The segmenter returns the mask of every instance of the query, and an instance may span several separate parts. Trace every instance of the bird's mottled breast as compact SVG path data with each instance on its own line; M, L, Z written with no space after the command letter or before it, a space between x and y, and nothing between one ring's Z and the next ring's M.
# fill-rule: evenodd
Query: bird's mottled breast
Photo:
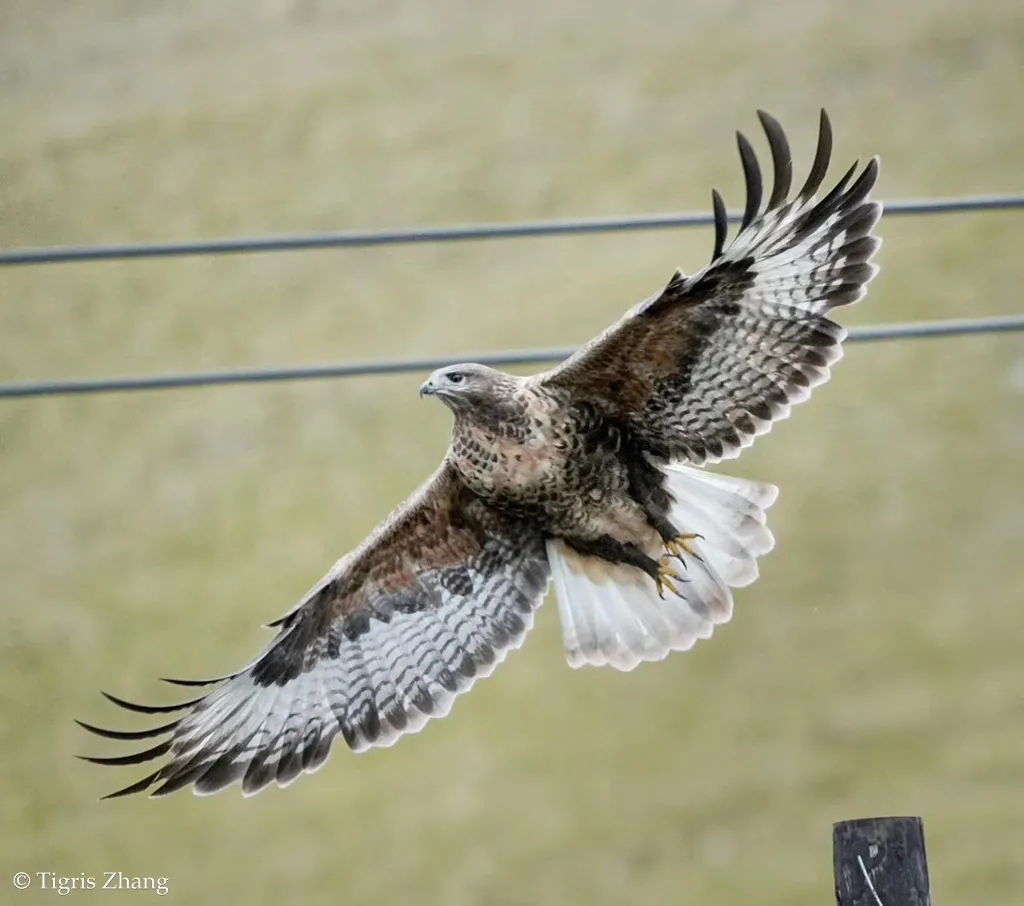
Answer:
M486 498L525 505L541 504L561 484L571 446L565 410L559 398L522 388L507 400L469 418L457 419L453 433L451 458L471 490Z

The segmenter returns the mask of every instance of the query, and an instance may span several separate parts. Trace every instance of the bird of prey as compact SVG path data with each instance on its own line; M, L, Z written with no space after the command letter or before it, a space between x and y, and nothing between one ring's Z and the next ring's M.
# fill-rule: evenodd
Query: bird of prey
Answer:
M875 157L858 173L857 162L819 199L833 147L829 119L822 110L816 153L805 184L791 196L792 160L785 134L776 120L759 110L775 173L766 205L760 167L749 140L737 133L747 198L738 232L728 245L726 206L714 190L714 246L710 264L688 277L677 270L664 289L633 307L619 321L550 371L522 378L473 363L435 370L419 391L444 403L454 416L450 446L435 473L278 621L269 645L244 669L209 681L170 681L204 689L196 698L171 706L146 706L106 696L128 711L177 716L153 729L120 732L82 724L95 735L116 740L161 740L138 754L87 760L119 767L163 759L156 771L110 796L150 791L155 797L189 786L202 795L240 781L245 795L274 782L283 785L323 765L338 732L353 751L390 744L450 711L453 701L521 644L552 579L569 665L609 665L622 671L688 648L733 614L732 588L748 585L759 575L756 560L775 545L764 514L776 498L776 487L706 471L704 465L735 456L825 380L841 354L845 330L827 317L831 309L861 300L873 275L881 204L868 199L880 169Z

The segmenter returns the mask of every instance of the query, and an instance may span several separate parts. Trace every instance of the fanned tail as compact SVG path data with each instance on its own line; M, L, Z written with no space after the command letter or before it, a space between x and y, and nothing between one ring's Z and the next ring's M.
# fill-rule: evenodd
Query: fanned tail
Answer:
M711 637L715 625L729 621L734 606L730 588L751 584L758 576L757 558L771 550L775 541L766 524L766 510L774 503L778 492L774 486L678 465L664 467L669 490L676 501L669 519L683 534L700 536L689 541L677 571L683 581L673 582L678 593L660 596L653 580L637 568L579 554L557 538L547 541L567 659L571 667L608 665L627 672L643 661L662 660L670 651L689 650L697 640ZM656 558L664 556L664 550L656 545L647 553Z

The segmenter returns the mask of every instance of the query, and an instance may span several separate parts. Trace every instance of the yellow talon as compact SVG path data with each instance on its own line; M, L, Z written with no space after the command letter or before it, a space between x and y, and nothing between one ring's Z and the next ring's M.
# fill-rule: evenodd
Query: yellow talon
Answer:
M681 597L680 593L674 584L672 580L681 581L687 581L682 577L669 568L668 558L662 558L659 562L659 568L657 577L655 578L656 586L659 595L663 600L665 596L664 592L666 588L676 596Z
M684 552L694 556L698 556L689 543L696 539L702 539L702 535L691 533L679 535L675 538L665 542L665 547L672 556L682 561L682 555Z

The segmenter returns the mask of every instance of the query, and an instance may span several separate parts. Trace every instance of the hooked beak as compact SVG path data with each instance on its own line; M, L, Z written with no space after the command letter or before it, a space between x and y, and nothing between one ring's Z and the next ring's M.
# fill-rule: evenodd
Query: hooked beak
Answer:
M430 395L435 395L435 386L432 378L426 381L420 386L419 393L420 398Z

